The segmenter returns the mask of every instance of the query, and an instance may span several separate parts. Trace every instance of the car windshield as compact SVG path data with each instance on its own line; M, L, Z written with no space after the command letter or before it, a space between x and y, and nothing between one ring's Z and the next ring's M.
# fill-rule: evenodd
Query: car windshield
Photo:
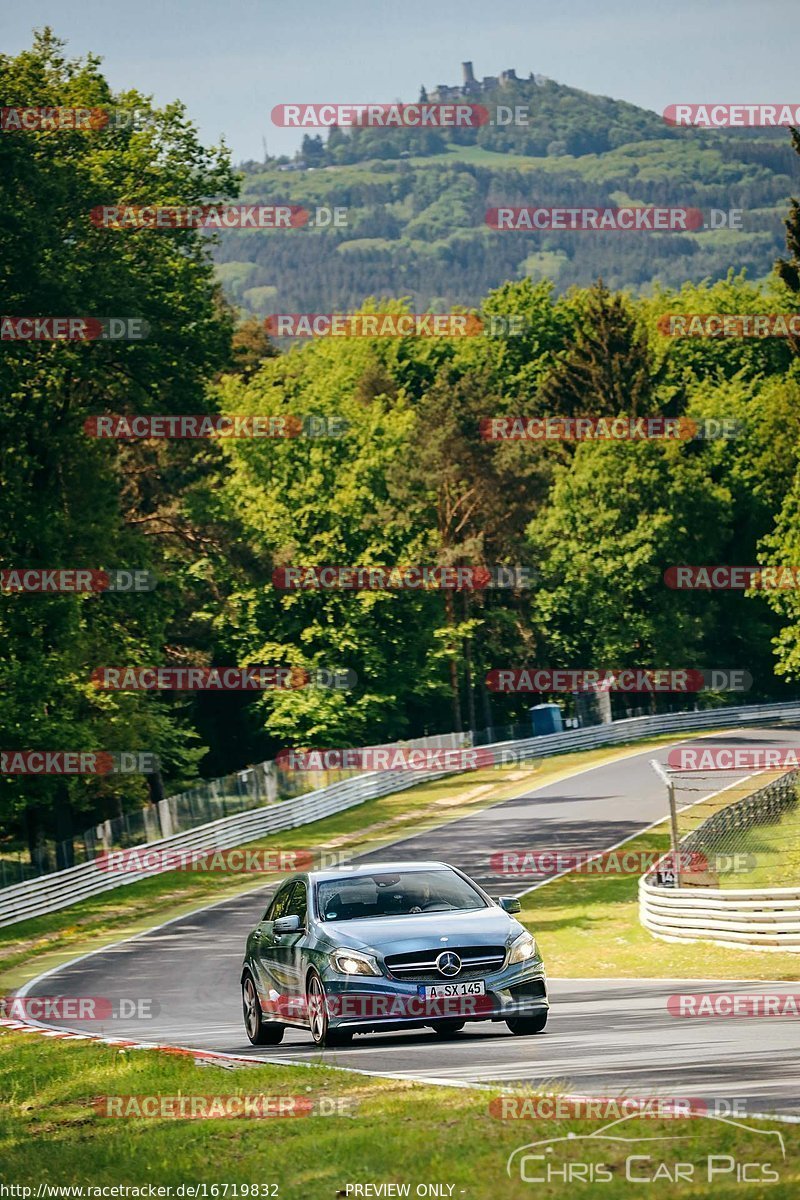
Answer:
M401 871L344 877L320 882L317 886L317 907L323 921L342 921L426 913L475 910L486 907L486 902L472 885L454 872L444 869Z

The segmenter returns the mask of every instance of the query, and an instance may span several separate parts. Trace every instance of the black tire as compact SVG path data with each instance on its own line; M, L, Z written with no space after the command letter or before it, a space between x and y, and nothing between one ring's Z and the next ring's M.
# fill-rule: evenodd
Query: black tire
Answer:
M353 1040L353 1030L332 1029L329 1024L324 986L320 977L316 971L311 971L307 981L307 1008L310 1032L314 1043L320 1048L326 1048L347 1045Z
M526 1036L541 1033L545 1028L549 1012L545 1010L530 1016L510 1018L505 1021L512 1034L519 1036Z
M286 1027L278 1022L265 1021L253 979L248 973L242 980L242 998L245 1029L250 1042L254 1045L277 1045L282 1041Z
M432 1024L431 1027L438 1036L445 1038L455 1035L463 1029L466 1022L461 1019L443 1019Z

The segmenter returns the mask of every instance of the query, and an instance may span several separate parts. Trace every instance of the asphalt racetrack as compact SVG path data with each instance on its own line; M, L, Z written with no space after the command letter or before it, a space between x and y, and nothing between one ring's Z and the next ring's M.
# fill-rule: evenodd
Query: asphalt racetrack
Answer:
M743 1099L749 1112L800 1113L800 1020L789 1018L675 1018L667 1012L667 996L679 991L795 991L793 984L635 979L550 979L551 1013L545 1034L515 1038L501 1022L469 1025L452 1040L441 1040L431 1031L356 1036L351 1046L319 1052L305 1030L288 1030L280 1047L255 1048L248 1043L242 1022L239 977L246 934L262 915L271 887L212 906L67 965L28 984L27 995L146 997L153 1000L153 1018L63 1023L72 1030L239 1055L270 1061L319 1062L371 1072L455 1084L484 1083L543 1085L556 1081L575 1092L599 1096L650 1095ZM652 757L666 762L667 745L586 770L460 820L400 841L358 861L440 859L464 870L494 894L518 894L542 881L537 875L513 880L492 870L492 855L519 849L578 851L607 849L666 815L666 789L648 763ZM702 746L761 743L800 746L800 730L781 728L702 737ZM711 794L738 776L709 773L700 783Z

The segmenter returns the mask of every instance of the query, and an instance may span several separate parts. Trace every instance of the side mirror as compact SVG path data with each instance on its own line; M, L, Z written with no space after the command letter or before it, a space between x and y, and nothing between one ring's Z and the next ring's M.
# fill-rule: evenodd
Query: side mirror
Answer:
M519 899L515 897L499 897L498 902L500 906L506 913L511 914L519 913L521 910L521 904Z
M291 915L277 918L274 922L273 929L275 936L279 936L298 932L301 927L299 915Z

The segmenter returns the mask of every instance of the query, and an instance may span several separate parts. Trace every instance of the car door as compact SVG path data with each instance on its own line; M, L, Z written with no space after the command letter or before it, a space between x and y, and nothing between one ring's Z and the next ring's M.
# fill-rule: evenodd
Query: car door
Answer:
M275 977L280 979L284 994L288 996L293 1015L302 1020L305 1016L305 978L307 963L304 952L308 930L308 903L307 886L305 880L296 880L293 885L286 904L281 915L285 917L296 916L300 923L299 929L293 933L278 935L273 934L272 953L275 966Z
M284 913L294 887L294 881L287 881L277 891L267 908L261 921L254 931L252 937L252 959L257 975L257 986L263 1009L267 1015L272 1011L278 1017L282 993L279 979L276 975L274 921Z

